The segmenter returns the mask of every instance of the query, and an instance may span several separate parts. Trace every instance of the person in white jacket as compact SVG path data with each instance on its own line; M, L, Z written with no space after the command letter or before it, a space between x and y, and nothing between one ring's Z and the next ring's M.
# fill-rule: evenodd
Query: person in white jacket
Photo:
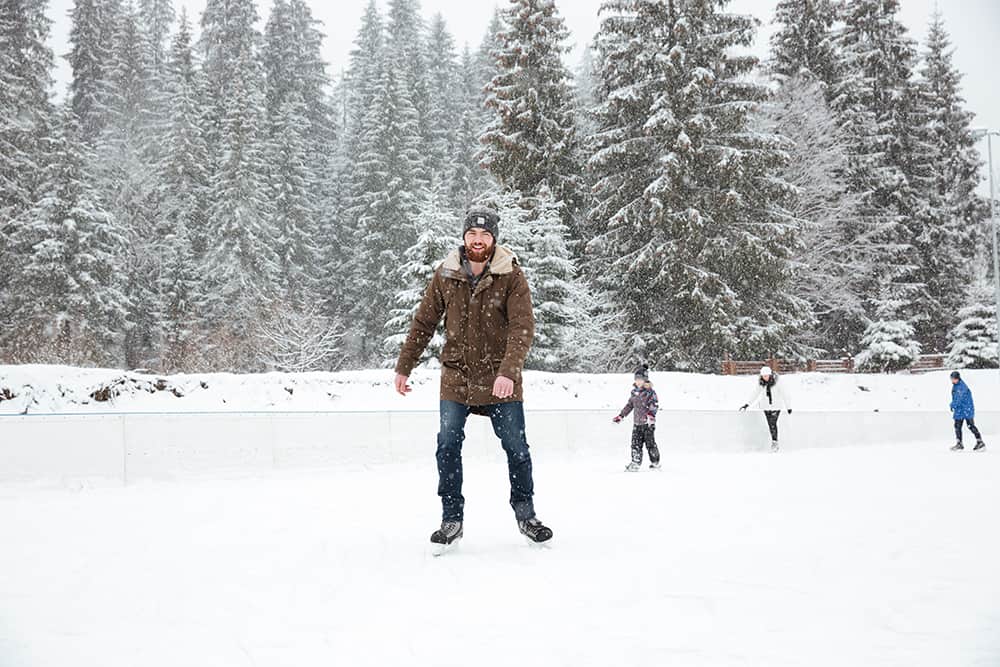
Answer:
M772 439L771 450L778 451L778 430L777 426L778 418L782 409L786 409L790 415L792 411L790 397L784 389L778 382L778 375L768 366L763 366L760 370L757 386L752 396L739 410L743 411L750 407L763 409Z

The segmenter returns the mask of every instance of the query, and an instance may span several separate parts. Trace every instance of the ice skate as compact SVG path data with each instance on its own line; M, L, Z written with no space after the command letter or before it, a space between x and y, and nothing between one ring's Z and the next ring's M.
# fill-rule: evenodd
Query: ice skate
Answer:
M979 439L981 440L977 440L976 444L973 449L973 451L978 451L984 449L985 449L986 446L983 440Z
M442 521L441 527L432 533L430 540L432 544L432 552L434 556L439 556L457 547L458 544L463 536L463 525L462 521Z
M552 530L542 524L535 516L526 520L518 521L518 526L520 531L528 540L530 544L537 545L541 545L546 543L552 538L553 534Z
M964 450L964 446L961 442L957 442L957 443L949 449L952 451L960 451Z

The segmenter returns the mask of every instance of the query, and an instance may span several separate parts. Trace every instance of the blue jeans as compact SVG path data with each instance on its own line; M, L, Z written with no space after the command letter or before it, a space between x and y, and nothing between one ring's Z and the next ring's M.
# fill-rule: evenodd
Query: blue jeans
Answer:
M507 455L509 477L511 490L510 503L518 520L534 518L532 466L525 430L523 405L520 401L475 407L476 412L490 417L495 434L500 438L502 446ZM452 401L440 400L440 429L437 439L437 450L436 454L439 476L438 495L442 498L443 521L463 521L464 499L462 492L463 473L461 452L465 434L464 429L471 407Z

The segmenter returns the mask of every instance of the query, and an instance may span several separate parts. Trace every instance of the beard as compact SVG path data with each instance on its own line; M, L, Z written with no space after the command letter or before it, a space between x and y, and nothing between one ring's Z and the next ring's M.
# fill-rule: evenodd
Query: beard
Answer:
M468 245L465 246L466 254L467 259L471 262L485 262L489 259L493 252L494 244L476 247Z

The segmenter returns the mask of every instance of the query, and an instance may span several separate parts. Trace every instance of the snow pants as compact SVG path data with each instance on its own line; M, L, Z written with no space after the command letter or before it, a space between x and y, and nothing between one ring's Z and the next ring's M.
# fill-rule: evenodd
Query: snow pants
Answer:
M777 424L780 414L780 410L766 410L764 412L771 436L772 441L778 441L778 431Z
M958 443L962 443L963 422L967 424L969 429L976 438L977 442L982 439L979 431L975 424L973 419L954 419L954 426L956 437Z
M643 453L643 447L645 446L649 453L650 462L654 464L660 462L660 454L655 439L655 425L635 425L632 432L631 449L631 454L632 462L638 465L642 463Z
M534 517L532 463L526 438L523 406L521 402L500 403L486 406L471 407L457 402L440 400L440 429L437 439L436 457L439 476L438 493L442 501L442 513L444 521L463 521L465 498L462 494L463 470L461 450L465 435L464 429L468 416L473 410L490 418L495 434L500 438L502 446L507 455L508 471L511 490L510 502L518 521Z

